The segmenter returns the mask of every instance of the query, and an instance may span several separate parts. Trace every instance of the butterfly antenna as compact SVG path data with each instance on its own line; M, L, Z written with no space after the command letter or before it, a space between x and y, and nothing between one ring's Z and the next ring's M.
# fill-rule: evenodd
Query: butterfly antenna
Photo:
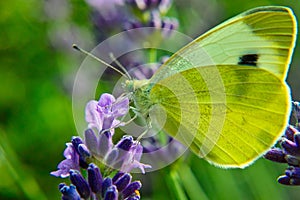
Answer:
M123 76L129 79L131 79L130 75L129 77L128 74L129 73L124 73L122 72L118 69L111 65L107 63L101 59L97 57L91 53L87 52L87 51L79 47L75 44L72 45L74 49L87 55L88 56L89 56L103 64L110 68L114 70Z
M119 68L123 70L124 72L129 78L131 81L132 78L124 66L114 57L113 53L109 53L110 56L113 61L117 64Z

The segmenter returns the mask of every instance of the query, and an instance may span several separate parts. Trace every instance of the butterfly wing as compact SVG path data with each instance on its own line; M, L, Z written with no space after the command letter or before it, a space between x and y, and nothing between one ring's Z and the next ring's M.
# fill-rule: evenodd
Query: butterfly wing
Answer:
M193 152L214 164L223 167L245 167L255 160L274 144L283 132L287 124L290 111L290 92L285 80L296 39L296 21L292 12L289 8L277 6L260 7L243 13L219 25L193 41L173 55L153 76L149 81L149 84L139 90L142 97L146 96L147 102L136 102L146 109L152 108L152 115L156 117L158 122L165 131L189 147Z
M160 68L150 80L154 83L182 71L190 69L196 66L225 65L240 65L255 66L259 68L265 69L273 73L284 81L288 70L291 57L295 43L297 29L295 16L289 8L280 6L269 6L265 7L259 7L245 12L233 18L228 20L199 37L176 53L163 65Z
M155 112L155 116L165 131L172 136L184 144L190 147L192 151L215 165L223 167L244 167L248 165L256 159L273 145L280 136L287 125L290 108L290 100L289 89L283 80L274 74L266 70L251 66L235 65L220 65L218 66L209 66L195 67L178 73L162 80L157 84L154 85L150 92L150 101L159 107ZM166 115L166 120L159 118ZM218 75L215 74L217 69Z

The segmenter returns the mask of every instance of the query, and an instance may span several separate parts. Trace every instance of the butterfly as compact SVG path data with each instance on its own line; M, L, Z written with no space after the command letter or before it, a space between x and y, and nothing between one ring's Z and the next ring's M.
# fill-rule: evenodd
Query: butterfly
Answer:
M214 165L225 168L243 168L251 164L275 144L287 126L291 108L290 90L286 82L286 78L296 40L297 28L295 16L290 8L279 6L266 6L252 9L222 23L191 42L170 57L156 72L149 80L126 80L126 87L131 94L137 111L147 118L154 116L164 131L185 145L189 147L191 151Z

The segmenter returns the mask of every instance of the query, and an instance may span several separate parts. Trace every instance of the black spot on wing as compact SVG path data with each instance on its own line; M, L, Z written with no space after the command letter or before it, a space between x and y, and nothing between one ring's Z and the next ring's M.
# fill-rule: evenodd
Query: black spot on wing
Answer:
M246 54L244 55L240 57L239 56L239 60L238 64L241 65L253 66L257 66L258 54Z

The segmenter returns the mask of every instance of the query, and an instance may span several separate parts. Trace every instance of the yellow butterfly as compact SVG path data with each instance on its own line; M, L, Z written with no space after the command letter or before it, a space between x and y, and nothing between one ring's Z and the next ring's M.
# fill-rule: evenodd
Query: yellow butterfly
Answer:
M127 80L125 84L135 105L135 111L150 121L154 119L163 130L190 148L196 154L217 166L227 168L246 167L258 158L275 144L284 131L288 123L291 107L290 90L285 81L295 44L297 32L297 25L295 17L290 8L279 6L267 6L254 8L228 20L199 37L181 49L168 59L149 80ZM87 54L108 66L108 64L78 47L73 47ZM124 75L120 70L110 67Z
M228 20L199 37L173 55L149 80L130 80L126 82L128 90L132 93L132 98L138 111L148 117L150 112L162 126L164 131L189 147L196 154L213 164L222 167L243 167L247 166L268 150L280 137L287 126L291 107L290 91L285 81L295 43L297 30L296 19L291 9L279 6L257 7Z

